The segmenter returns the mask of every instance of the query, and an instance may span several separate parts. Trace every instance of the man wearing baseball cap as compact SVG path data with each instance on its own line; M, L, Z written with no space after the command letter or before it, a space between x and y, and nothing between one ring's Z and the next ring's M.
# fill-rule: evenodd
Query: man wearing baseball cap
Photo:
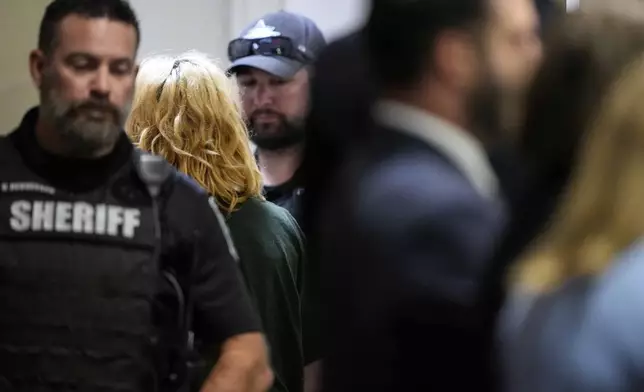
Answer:
M266 15L254 21L242 31L239 37L229 42L228 55L231 65L228 71L236 76L242 93L243 108L250 131L251 139L257 148L256 156L263 178L266 198L288 210L297 220L301 221L301 202L304 191L305 168L301 165L305 136L304 122L309 106L309 87L312 65L326 45L326 40L317 25L310 19L301 15L284 11L280 11ZM308 365L320 358L319 337L319 269L309 263L297 271L304 271L303 275L296 278L303 288L302 299L302 319L304 364ZM277 381L281 373L292 369L281 369L273 357L273 365ZM284 367L292 362L283 357Z
M267 199L289 210L296 219L300 219L299 200L302 195L300 165L305 133L303 126L308 106L310 67L326 44L323 34L311 19L294 13L280 11L263 16L244 29L238 38L229 43L228 56L232 64L229 71L237 76L243 95L243 107L250 130L253 143L257 146L257 157L263 177Z

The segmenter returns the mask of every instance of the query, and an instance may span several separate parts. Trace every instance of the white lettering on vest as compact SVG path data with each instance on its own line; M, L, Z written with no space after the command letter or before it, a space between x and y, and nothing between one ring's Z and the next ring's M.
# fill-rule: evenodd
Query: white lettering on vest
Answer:
M10 208L11 212L10 227L16 232L36 231L70 233L107 235L115 237L120 236L127 238L133 238L136 230L140 225L140 210L132 208L126 208L119 206L99 204L95 206L84 202L44 201L32 201L19 200L13 202Z
M5 192L32 192L43 193L52 195L56 192L53 187L38 183L32 182L2 182L0 185L0 191Z

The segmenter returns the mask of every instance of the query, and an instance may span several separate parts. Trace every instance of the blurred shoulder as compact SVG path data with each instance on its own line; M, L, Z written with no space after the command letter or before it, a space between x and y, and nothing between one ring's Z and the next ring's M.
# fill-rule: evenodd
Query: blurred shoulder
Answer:
M421 219L433 217L443 222L449 221L441 218L455 217L463 215L486 216L490 207L489 202L481 197L464 176L438 156L427 154L401 154L376 163L366 169L357 181L355 203L358 211L363 210L375 219L390 221Z
M644 350L644 336L641 332L644 328L644 312L641 311L642 307L641 300L644 296L644 239L640 239L615 258L609 269L596 279L595 288L589 300L589 306L592 306L593 314L589 321L597 326L598 331L609 331L617 337L623 346L638 347ZM644 351L641 357L644 361Z

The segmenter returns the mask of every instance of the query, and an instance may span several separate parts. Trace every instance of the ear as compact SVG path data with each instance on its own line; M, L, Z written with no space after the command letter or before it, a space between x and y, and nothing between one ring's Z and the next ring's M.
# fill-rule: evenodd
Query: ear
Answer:
M29 68L33 83L39 90L41 87L44 71L46 64L46 57L44 53L40 50L37 49L30 52L29 59Z
M135 80L138 76L140 69L140 63L136 63L136 64L133 71L134 73L134 78Z
M475 42L471 35L460 31L449 31L440 35L436 42L434 56L434 60L437 76L441 78L448 84L458 88L465 86L470 86L475 83L477 76L477 71L478 59Z

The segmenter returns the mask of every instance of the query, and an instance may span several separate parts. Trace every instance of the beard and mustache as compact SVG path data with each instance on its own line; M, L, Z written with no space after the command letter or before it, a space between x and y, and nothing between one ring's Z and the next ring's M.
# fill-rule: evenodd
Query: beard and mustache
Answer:
M298 145L304 142L305 133L303 124L305 120L301 118L293 119L289 119L284 114L268 109L260 109L253 112L247 119L247 124L250 130L250 139L258 148L271 151L276 151ZM262 115L270 115L275 116L278 120L272 123L262 123L256 119Z
M486 145L492 144L502 138L502 121L501 111L502 105L502 93L500 88L493 80L486 80L474 88L470 94L467 101L467 110L470 122L470 131L476 135Z
M67 100L62 97L57 89L58 75L51 70L44 73L40 94L40 115L52 123L54 131L58 133L65 144L64 148L70 156L81 157L94 157L110 151L116 144L122 134L122 130L131 106L131 100L125 107L120 108L110 102L108 98L94 95L87 99L81 100Z
M478 85L473 88L468 97L467 104L467 111L470 122L470 131L481 140L486 147L493 147L499 145L513 145L518 136L523 118L522 108L525 102L525 89L521 86L512 87L504 86L499 78L491 72L486 72L485 76Z

